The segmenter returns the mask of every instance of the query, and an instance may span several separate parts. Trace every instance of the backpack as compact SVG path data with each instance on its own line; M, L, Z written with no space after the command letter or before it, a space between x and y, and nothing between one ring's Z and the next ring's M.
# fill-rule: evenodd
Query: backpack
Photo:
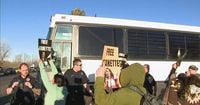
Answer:
M148 93L146 94L137 87L133 86L130 86L130 89L136 92L142 96L141 102L140 105L164 105L162 101L162 100L159 99L159 98Z

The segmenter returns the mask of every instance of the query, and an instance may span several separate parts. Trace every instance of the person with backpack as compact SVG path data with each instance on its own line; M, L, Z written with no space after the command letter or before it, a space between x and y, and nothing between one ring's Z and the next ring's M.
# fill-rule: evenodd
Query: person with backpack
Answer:
M35 92L33 91L39 89L39 85L35 78L30 75L29 74L29 67L27 63L21 63L19 67L20 71L20 74L14 78L13 79L10 84L6 90L7 95L12 94L11 100L10 104L13 105L34 105L35 103L35 95L40 95L40 92L36 92L36 94L34 94Z
M146 94L146 91L144 87L143 86L145 76L144 69L142 65L138 63L135 63L122 70L120 74L120 82L122 87L116 91L112 92L107 94L104 87L104 78L105 70L107 70L103 67L102 66L98 68L98 69L96 72L96 79L94 87L95 89L95 93L94 91L95 97L95 103L98 105L140 105L140 103L142 96L130 88L132 86L134 86L138 88L144 93Z

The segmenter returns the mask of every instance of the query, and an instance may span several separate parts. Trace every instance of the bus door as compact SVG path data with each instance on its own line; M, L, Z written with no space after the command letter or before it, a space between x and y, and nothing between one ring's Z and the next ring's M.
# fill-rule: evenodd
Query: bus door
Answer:
M58 24L57 27L55 36L53 42L53 48L56 54L56 63L55 61L56 66L62 70L62 72L63 72L71 67L72 49L71 51L72 47L72 29L71 25L62 24Z

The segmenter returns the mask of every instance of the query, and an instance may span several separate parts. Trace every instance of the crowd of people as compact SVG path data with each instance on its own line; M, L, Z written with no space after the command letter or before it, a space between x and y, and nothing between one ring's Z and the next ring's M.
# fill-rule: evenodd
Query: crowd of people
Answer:
M146 64L142 65L138 63L128 65L126 57L122 63L120 75L117 79L110 69L105 67L101 65L96 71L94 89L93 91L88 84L89 81L85 73L82 69L82 60L76 57L73 61L73 67L65 72L64 74L58 70L55 65L53 60L48 60L47 66L43 61L39 61L40 75L42 82L43 87L44 85L45 91L41 88L41 84L35 78L30 75L28 70L29 66L25 63L20 64L19 68L20 72L19 76L15 77L11 82L6 90L6 94L13 94L11 101L11 105L75 105L141 105L143 97L129 88L132 86L136 87L146 94L151 94L157 97L157 86L156 82L154 78L150 73L150 65ZM185 73L180 73L176 78L176 70L178 67L175 62L172 66L172 68L167 80L166 84L166 90L163 97L161 97L163 101L163 105L200 105L200 74L197 73L198 69L195 65L191 65ZM86 101L85 96L87 94L92 98ZM41 98L43 92L44 96Z
M180 73L176 78L176 70L178 67L178 66L175 62L172 66L171 72L170 73L168 77L167 86L167 91L165 91L164 102L164 104L169 105L199 105L200 103L200 74L197 73L198 69L199 68L194 65L189 66L187 71L184 73Z

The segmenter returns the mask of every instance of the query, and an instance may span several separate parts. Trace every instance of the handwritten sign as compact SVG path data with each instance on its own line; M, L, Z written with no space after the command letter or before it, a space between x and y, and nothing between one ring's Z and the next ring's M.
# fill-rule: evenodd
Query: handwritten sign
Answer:
M42 61L46 61L48 56L52 53L51 52L52 46L51 48L52 44L52 40L42 39L38 39L38 44L39 56Z
M113 73L115 75L119 76L121 68L121 60L119 58L118 53L119 55L118 47L110 46L104 46L103 54L102 59L102 64L105 68L109 68Z

